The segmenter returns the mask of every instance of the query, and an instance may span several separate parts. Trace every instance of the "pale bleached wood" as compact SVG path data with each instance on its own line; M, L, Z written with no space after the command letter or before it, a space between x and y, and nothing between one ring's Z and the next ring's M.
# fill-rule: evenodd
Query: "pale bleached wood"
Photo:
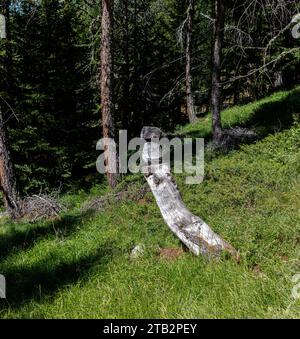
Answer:
M189 211L183 201L175 181L170 172L169 165L160 163L161 159L160 150L156 141L161 137L162 133L159 128L149 127L144 127L141 133L141 138L146 140L142 153L142 170L154 196L163 218L170 229L182 242L191 252L198 256L202 255L210 257L219 255L224 251L228 253L238 260L238 252L227 242L217 234L200 218Z
M0 14L0 39L6 39L6 19L4 15L2 14Z

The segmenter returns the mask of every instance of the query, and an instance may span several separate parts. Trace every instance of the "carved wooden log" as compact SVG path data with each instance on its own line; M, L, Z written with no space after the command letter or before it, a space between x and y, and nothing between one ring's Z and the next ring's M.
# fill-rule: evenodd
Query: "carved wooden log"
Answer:
M185 205L182 199L176 184L172 176L168 165L161 163L161 151L157 142L160 138L162 134L160 129L153 127L143 127L141 134L141 138L146 140L142 153L142 170L155 198L163 218L171 230L184 244L189 250L197 256L201 254L209 257L214 256L218 256L223 251L227 252L237 260L239 259L238 252L232 246L218 235L203 221L197 216L190 212Z

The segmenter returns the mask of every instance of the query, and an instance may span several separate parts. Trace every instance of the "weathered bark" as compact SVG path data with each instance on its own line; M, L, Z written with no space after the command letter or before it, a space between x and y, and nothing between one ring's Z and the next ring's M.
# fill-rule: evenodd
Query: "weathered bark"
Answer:
M194 106L192 90L192 81L191 70L192 48L192 40L193 22L194 4L194 0L189 0L189 4L187 12L187 23L186 46L186 100L187 112L190 123L193 123L197 121Z
M4 92L9 91L11 85L12 79L11 81L12 75L12 49L10 41L11 41L10 22L10 10L11 0L0 0L1 2L0 8L0 12L5 18L5 27L2 27L5 29L5 33L3 37L4 41L3 48L5 52L5 54L3 60L3 66L5 74L4 84L4 88L2 88L3 93Z
M9 32L10 32L9 28L10 12L10 6L11 0L1 0L0 9L0 14L2 14L4 16L5 20L4 19L5 25L5 33L3 37L1 38L8 39L9 41L10 37Z
M165 221L171 230L184 244L193 253L197 256L201 254L208 257L217 256L223 251L227 252L238 261L238 252L227 242L211 230L209 226L197 216L190 212L185 205L180 195L179 191L167 165L161 163L161 155L160 151L156 146L155 141L161 137L162 133L159 128L144 127L141 133L141 137L147 141L144 146L142 156L143 172L148 183L155 198L161 213Z
M6 19L4 15L0 13L0 39L6 39L7 35L6 37Z
M4 48L5 50L4 65L6 76L6 86L9 87L10 85L12 74L11 76L12 70L11 72L12 66L12 49L10 41L11 41L10 19L10 12L11 0L2 0L1 3L0 13L4 15L5 19L5 33L4 42L5 40ZM5 90L7 89L6 87Z
M113 114L112 91L112 28L113 14L112 12L113 0L102 0L102 18L101 55L101 80L100 78L101 94L102 120L103 134L103 139L114 139L114 125ZM116 173L112 173L111 169L115 169L118 173L118 163L116 155L111 148L109 144L105 142L104 149L105 162L107 179L110 186L113 187L117 186L118 174Z
M13 170L13 165L10 156L6 130L4 114L0 103L0 183L3 194L4 201L4 205L7 211L12 218L15 219L19 218L21 215L21 204L20 200L19 195L16 188L16 182ZM4 88L3 89L4 91L8 91L10 87L11 55L11 49L8 43L5 47L6 53L4 63L4 70L6 75L3 84ZM5 37L8 41L10 37L9 22L9 16L10 0L2 0L1 5L1 11L5 17L5 32L4 39Z
M128 130L130 117L130 108L129 103L130 97L129 99L130 93L130 70L129 47L129 15L128 0L123 0L123 8L124 12L123 19L123 47L124 63L123 70L124 74L123 87L123 96L122 119L122 128Z
M225 13L224 0L214 0L214 8L213 12L214 21L213 38L212 61L212 84L211 99L212 117L213 139L216 145L221 143L222 137L221 110L221 97L222 93L221 78L221 72L222 52L224 36Z
M2 112L0 107L0 181L1 187L3 194L4 199L4 203L6 210L13 219L18 219L21 215L21 206L19 196L16 187L15 177L13 171L13 167L8 149L8 143L6 137L5 125L4 124Z

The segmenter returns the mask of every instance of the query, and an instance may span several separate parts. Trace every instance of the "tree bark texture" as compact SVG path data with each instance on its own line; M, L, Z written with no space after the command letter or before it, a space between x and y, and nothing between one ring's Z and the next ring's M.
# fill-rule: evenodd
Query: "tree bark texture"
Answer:
M192 88L192 77L191 73L192 53L192 40L193 22L194 4L194 0L189 0L189 4L187 12L187 22L186 45L186 100L187 112L190 124L191 123L193 123L197 121L194 106Z
M213 18L214 18L213 40L212 57L212 86L211 99L212 117L213 139L216 144L220 144L222 137L221 110L221 97L222 93L221 78L221 73L222 53L224 36L225 14L224 0L214 0Z
M112 91L112 36L113 14L113 0L102 0L102 20L101 29L102 33L101 40L101 80L100 78L101 96L102 120L103 136L104 140L108 138L114 139L114 125L113 114ZM118 173L118 163L116 155L111 148L109 143L105 141L104 150L106 173L109 185L113 188L117 185L118 175L117 173L111 173L111 169L115 169Z
M7 211L12 219L18 219L21 215L21 203L18 192L16 186L16 182L9 150L6 127L5 123L6 119L4 112L2 102L5 101L0 102L0 183L3 194L4 201L4 205ZM4 66L5 78L3 84L4 88L1 90L8 91L10 87L11 65L11 51L10 47L8 43L5 44L6 53L4 61ZM1 13L5 16L6 26L6 32L5 37L8 41L10 37L9 23L10 11L9 13L10 5L10 0L2 0L1 5Z
M18 219L21 215L21 205L18 193L17 192L15 178L13 170L13 167L8 149L8 143L6 137L6 132L2 112L0 107L0 181L4 199L4 203L6 210L13 219Z
M155 140L161 139L162 133L159 128L148 127L144 127L141 133L141 138L146 140L142 153L143 172L154 196L163 218L170 229L182 242L191 252L198 256L203 255L207 257L212 257L219 256L222 251L227 252L237 260L239 257L238 252L227 242L217 234L200 218L189 211L183 201L175 181L170 172L169 167L165 164L161 163L161 154L159 148L155 147Z

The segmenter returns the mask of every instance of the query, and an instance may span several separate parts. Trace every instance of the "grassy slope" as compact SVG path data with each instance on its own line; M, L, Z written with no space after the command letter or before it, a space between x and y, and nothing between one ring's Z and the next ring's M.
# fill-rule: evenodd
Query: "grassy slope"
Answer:
M201 185L191 186L184 185L184 176L176 176L185 201L191 210L200 216L241 251L242 261L240 265L227 260L209 262L186 253L182 258L172 261L167 261L156 256L157 247L180 247L179 243L168 230L162 219L151 194L137 203L127 202L107 208L105 212L96 214L80 212L80 205L87 198L84 193L63 198L72 208L58 221L47 221L32 225L25 222L15 225L3 221L0 230L0 272L7 276L8 300L1 300L0 317L51 318L120 317L124 318L173 317L185 318L204 317L299 317L300 302L291 298L292 276L300 271L300 215L300 125L290 126L292 113L299 113L299 90L287 93L280 93L256 103L228 110L224 114L224 124L229 125L239 124L255 126L263 137L271 129L277 128L278 120L273 118L274 124L270 123L269 110L275 114L285 110L279 124L290 129L269 136L255 144L247 146L226 156L210 156L206 163L206 179ZM185 134L206 136L210 135L209 120L205 118L196 125L186 127L180 131ZM143 258L136 261L129 260L130 249L137 243L145 243L147 250ZM265 125L256 124L255 116L260 113L267 116ZM143 181L141 177L128 178L139 186Z
M293 114L300 113L300 86L291 91L278 92L269 97L254 102L243 106L236 106L226 110L222 113L223 127L226 128L232 127L236 125L255 129L261 138L267 135L281 130L290 127L293 121ZM178 131L183 134L195 137L203 137L208 138L211 134L211 116L206 116L197 123L192 125L185 126Z

